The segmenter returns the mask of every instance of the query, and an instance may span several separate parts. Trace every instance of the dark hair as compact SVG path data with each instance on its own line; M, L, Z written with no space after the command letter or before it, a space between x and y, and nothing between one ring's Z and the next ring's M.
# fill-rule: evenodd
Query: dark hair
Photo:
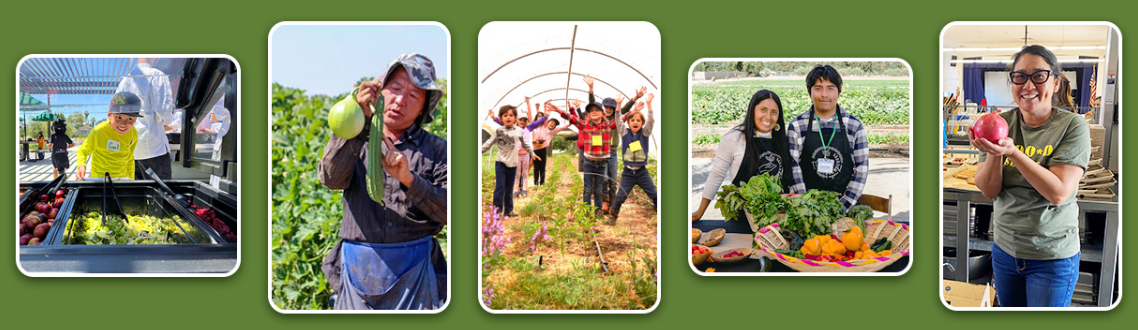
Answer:
M1064 75L1060 75L1061 82L1059 88L1056 90L1055 95L1058 99L1058 105L1072 111L1077 112L1074 104L1072 98L1072 92L1069 79Z
M1013 72L1016 65L1020 60L1023 55L1028 54L1036 55L1042 57L1046 63L1050 66L1051 74L1056 77L1062 77L1063 69L1056 56L1052 52L1042 45L1030 45L1028 46L1024 46L1020 51L1013 55L1013 61L1007 68L1007 72ZM1051 101L1056 104L1062 104L1063 101L1060 97L1059 93L1054 93ZM1011 79L1009 74L1009 81Z
M59 133L64 133L66 130L66 124L63 120L58 120L53 123L54 132Z
M540 118L545 116L546 115L542 112L540 111L536 113L535 118Z
M551 122L554 123L554 126L559 126L560 122L556 119L554 118L551 118L547 119L547 122Z
M506 114L512 112L515 116L517 115L516 108L515 106L509 105L505 105L501 107L500 108L498 116L500 118Z
M842 78L836 69L829 65L824 65L818 64L808 74L806 78L806 84L808 93L812 88L820 79L828 81L836 85L840 94L842 87Z
M741 131L744 135L745 143L744 163L749 164L753 167L758 165L759 155L757 150L758 146L752 139L755 135L757 128L754 120L755 116L755 109L763 100L773 99L778 108L777 130L771 130L772 139L782 160L783 167L781 180L784 191L793 185L791 159L789 153L789 146L786 134L787 127L785 123L783 106L778 95L772 91L764 89L754 93L748 105L744 121L733 129ZM739 168L744 173L754 173L755 168Z

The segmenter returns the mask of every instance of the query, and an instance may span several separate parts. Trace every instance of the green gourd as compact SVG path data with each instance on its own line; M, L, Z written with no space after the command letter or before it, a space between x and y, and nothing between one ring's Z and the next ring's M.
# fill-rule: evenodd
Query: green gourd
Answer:
M383 158L383 147L384 143L383 128L383 112L376 112L375 104L368 104L372 113L371 120L371 127L369 133L367 169L366 172L366 184L369 197L374 201L382 206L383 204L385 175L382 162ZM384 99L381 93L378 97L377 104L381 105L379 109L383 109Z

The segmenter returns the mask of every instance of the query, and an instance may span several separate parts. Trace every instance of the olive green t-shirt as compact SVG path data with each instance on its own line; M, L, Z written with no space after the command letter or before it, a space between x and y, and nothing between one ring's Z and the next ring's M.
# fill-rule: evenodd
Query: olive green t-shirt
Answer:
M1078 207L1074 190L1060 205L1053 205L1031 185L1009 159L1004 158L1003 171L1003 188L994 200L993 222L995 243L1002 249L1014 257L1022 259L1041 260L1059 259L1072 257L1080 251L1078 231ZM1031 127L1022 122L1020 110L1018 108L999 114L1009 123L1009 134L1017 148L1046 169L1055 164L1072 164L1086 169L1089 161L1091 147L1088 126L1081 116L1066 110L1053 108L1051 117L1043 124L1037 127ZM985 161L987 154L981 154L980 161Z

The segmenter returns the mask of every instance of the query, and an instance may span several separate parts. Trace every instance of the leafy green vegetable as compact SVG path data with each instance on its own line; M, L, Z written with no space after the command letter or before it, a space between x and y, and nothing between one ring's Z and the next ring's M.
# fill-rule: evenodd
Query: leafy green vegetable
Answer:
M792 231L805 237L810 237L829 234L831 224L836 220L844 215L838 193L820 190L810 190L803 194L787 198L787 215L780 223L781 229Z
M151 216L129 216L129 222L116 215L108 215L104 226L101 214L97 212L91 212L85 215L77 216L72 220L76 222L69 233L70 239L67 244L76 245L138 245L161 244L191 244L192 242L174 222L177 217L169 218L159 218Z
M725 186L717 195L716 209L717 207L727 220L737 220L739 211L746 210L754 217L761 227L773 222L777 213L781 211L785 204L780 194L782 190L780 180L764 172L739 186Z

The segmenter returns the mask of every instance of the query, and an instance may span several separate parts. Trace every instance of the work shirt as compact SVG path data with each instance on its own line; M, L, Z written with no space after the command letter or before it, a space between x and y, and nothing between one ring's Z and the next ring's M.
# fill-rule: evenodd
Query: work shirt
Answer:
M835 116L827 120L817 119L810 132L806 132L811 115L815 110L811 107L788 123L787 138L790 145L790 156L793 163L792 169L794 184L791 188L792 193L804 193L806 189L800 164L806 134L818 134L823 129L838 129L836 119L839 115L843 124L846 137L852 151L853 169L853 178L848 184L840 200L846 210L856 204L864 189L869 173L869 147L865 125L838 104Z
M1002 169L1002 188L993 201L993 227L995 244L1015 258L1038 260L1062 259L1071 257L1080 251L1078 216L1079 211L1074 190L1060 205L1054 205L1040 194L1024 177L1008 158L1004 158ZM998 114L1007 121L1009 128L1009 137L1013 139L1015 146L1033 161L1046 168L1056 164L1071 164L1087 169L1091 149L1088 124L1078 114L1065 110L1053 108L1050 118L1039 127L1032 127L1022 122L1020 110L1016 109ZM982 152L978 161L984 162L988 156Z
M139 160L152 158L169 153L168 139L165 134L164 126L170 122L174 107L174 101L169 80L165 73L145 63L140 63L129 73L130 77L122 78L115 92L130 92L136 94L141 100L141 110L142 117L137 118L135 127L138 132L138 146L135 151L134 158Z
M117 133L110 125L108 120L96 125L90 132L84 142L77 151L77 162L81 165L87 162L88 157L91 158L88 178L101 179L105 172L109 172L112 178L133 178L135 171L134 155L138 140L138 133L135 127L131 127L128 131L122 134Z
M367 148L369 135L366 130L353 139L345 140L333 135L325 148L317 173L321 182L330 189L343 190L344 213L339 235L342 239L372 243L399 243L437 234L447 222L448 157L446 140L413 126L393 145L406 159L415 180L408 188L392 176L384 172L384 206L372 201L368 194L366 181L367 171L384 171L384 168L370 169L366 166L368 157L382 157L382 155L368 155Z
M578 148L581 149L586 157L592 159L606 159L610 157L612 138L612 131L616 126L615 121L605 119L597 123L571 116L569 116L568 121L578 129Z

